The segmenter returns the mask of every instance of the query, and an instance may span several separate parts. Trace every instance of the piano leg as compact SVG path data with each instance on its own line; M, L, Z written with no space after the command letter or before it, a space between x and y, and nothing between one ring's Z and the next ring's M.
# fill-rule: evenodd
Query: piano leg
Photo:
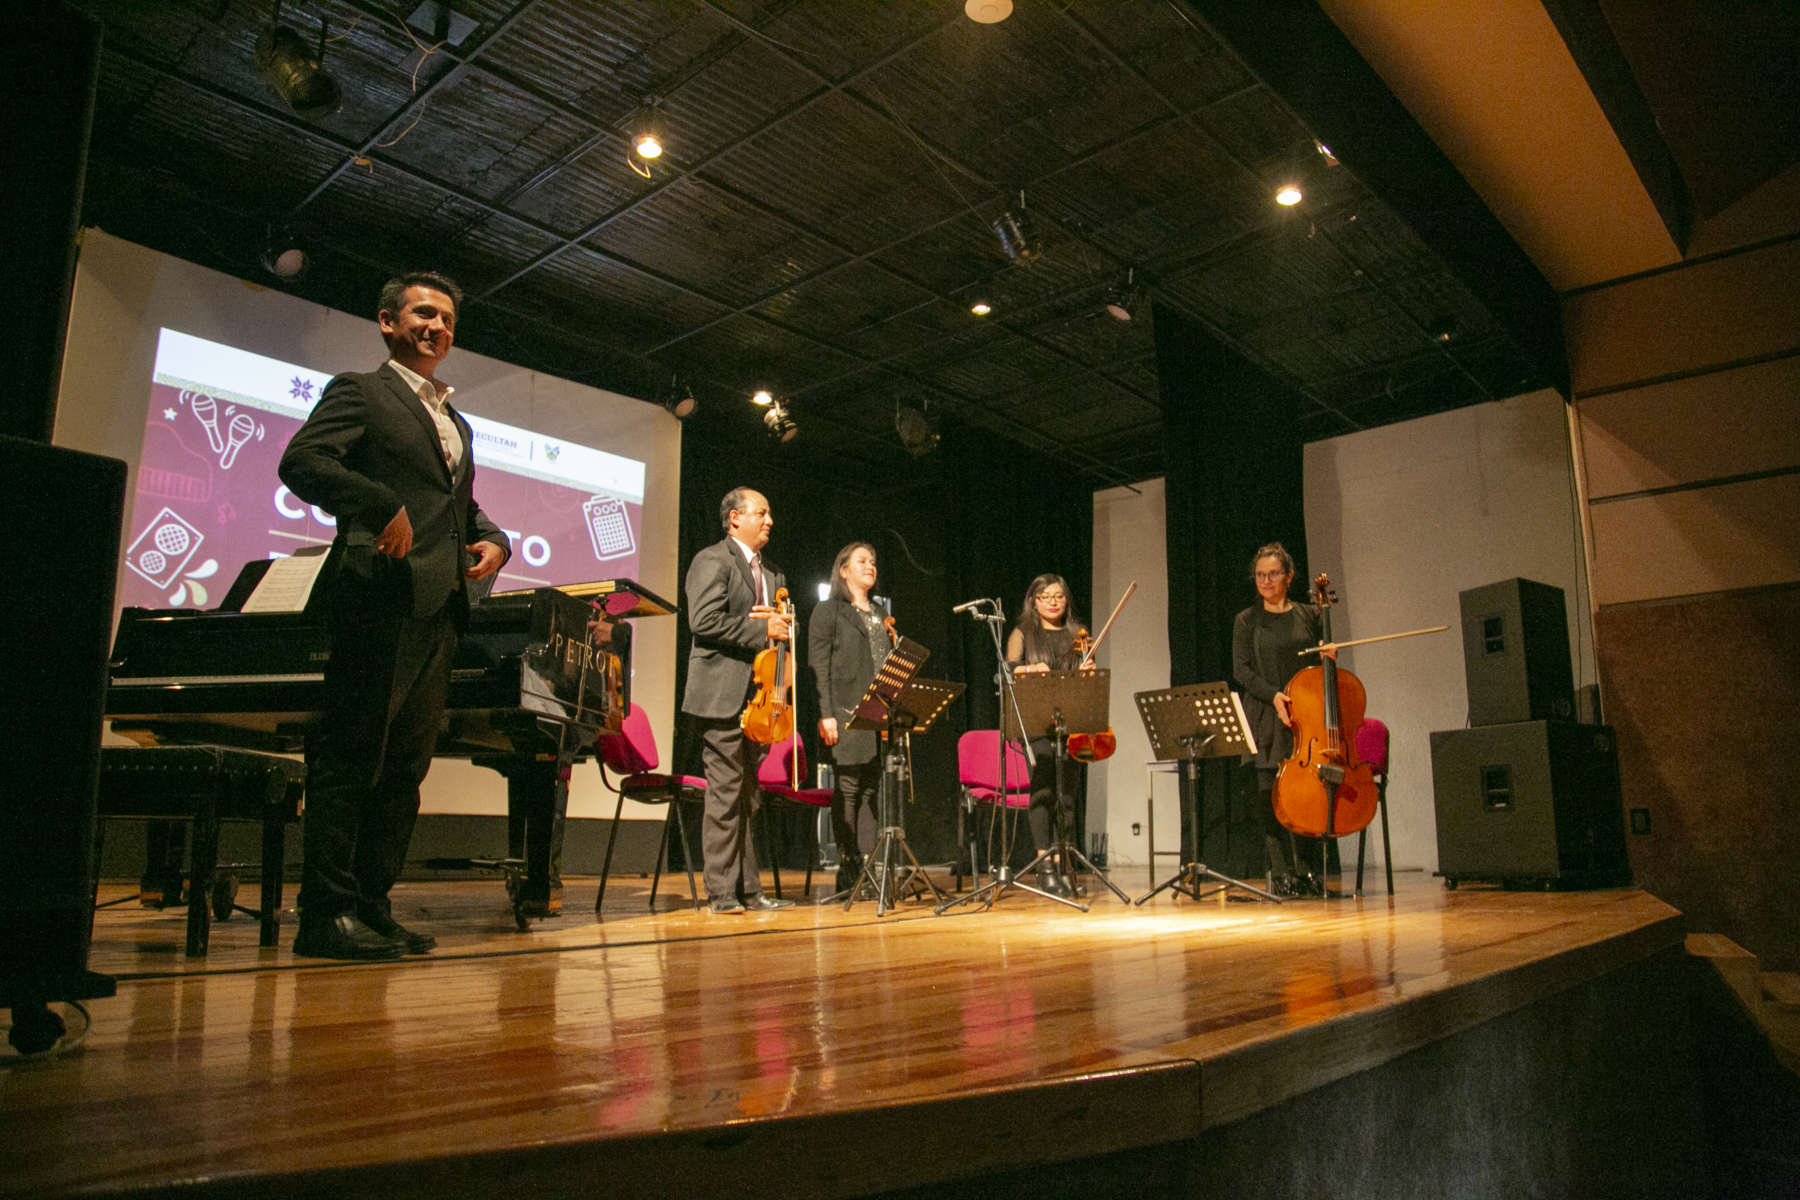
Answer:
M508 803L509 857L525 861L524 877L518 882L515 907L520 918L548 918L562 915L560 861L567 803L569 775L576 753L530 758L477 758L478 764L498 771L507 778Z

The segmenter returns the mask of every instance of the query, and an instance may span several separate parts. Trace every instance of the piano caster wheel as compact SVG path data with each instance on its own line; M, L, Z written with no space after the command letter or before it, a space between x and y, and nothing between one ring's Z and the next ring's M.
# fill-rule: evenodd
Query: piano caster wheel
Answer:
M224 875L214 880L211 889L211 907L214 919L221 922L228 920L232 914L240 883L235 873Z
M522 933L530 931L530 918L523 904L516 901L511 908L518 931Z

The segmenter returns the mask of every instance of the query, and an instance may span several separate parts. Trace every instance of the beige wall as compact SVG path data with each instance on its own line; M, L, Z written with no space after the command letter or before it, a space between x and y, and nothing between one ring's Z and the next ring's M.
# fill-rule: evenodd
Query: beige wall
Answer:
M1629 841L1637 882L1683 910L1693 930L1724 932L1776 966L1800 967L1800 916L1785 839L1797 811L1788 745L1800 653L1785 635L1800 582L1800 243L1796 208L1752 196L1695 235L1713 256L1646 277L1609 284L1565 298L1564 317L1574 390L1574 417L1590 540L1600 674L1607 720L1617 728L1626 807L1648 813L1652 832ZM1792 198L1795 172L1764 189Z

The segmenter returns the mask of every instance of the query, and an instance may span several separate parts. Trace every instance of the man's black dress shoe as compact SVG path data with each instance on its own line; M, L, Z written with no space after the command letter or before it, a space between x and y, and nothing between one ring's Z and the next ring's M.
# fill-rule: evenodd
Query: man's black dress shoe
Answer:
M795 902L791 900L770 898L766 894L759 892L751 896L745 897L742 903L743 908L750 911L770 911L792 907Z
M727 896L713 898L709 903L710 912L717 914L736 914L745 912L745 905L734 897Z
M387 914L370 913L361 915L362 922L376 934L399 944L406 954L426 954L437 945L437 939L432 935L412 930L400 924Z
M401 944L374 931L354 915L346 913L328 919L302 920L293 947L295 955L350 960L385 960L398 958L402 952Z

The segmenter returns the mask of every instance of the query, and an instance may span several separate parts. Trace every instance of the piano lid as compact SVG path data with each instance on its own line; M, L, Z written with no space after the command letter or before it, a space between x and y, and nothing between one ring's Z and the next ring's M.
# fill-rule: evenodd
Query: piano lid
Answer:
M575 584L561 585L555 589L566 595L590 600L600 605L608 617L618 618L664 615L674 615L678 610L676 606L635 581L627 578L618 578ZM517 589L492 592L493 599L529 595L537 589Z

